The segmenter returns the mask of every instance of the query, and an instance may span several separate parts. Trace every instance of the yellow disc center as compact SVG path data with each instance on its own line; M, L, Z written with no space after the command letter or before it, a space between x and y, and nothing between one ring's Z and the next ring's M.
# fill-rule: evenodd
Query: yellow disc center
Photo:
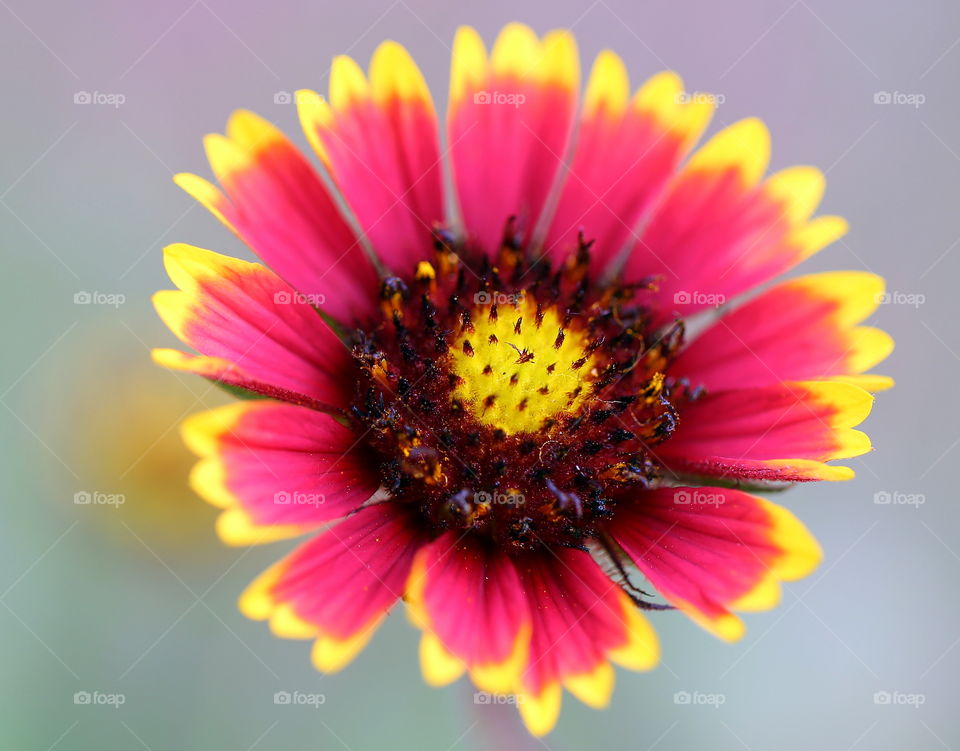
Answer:
M566 413L575 413L590 394L590 383L597 375L595 356L587 353L588 339L586 332L574 326L565 328L556 308L543 308L538 320L537 305L532 295L521 293L511 295L478 293L479 300L471 312L473 330L462 332L451 347L449 367L459 380L451 395L451 400L460 400L480 423L510 434L541 431L547 421Z

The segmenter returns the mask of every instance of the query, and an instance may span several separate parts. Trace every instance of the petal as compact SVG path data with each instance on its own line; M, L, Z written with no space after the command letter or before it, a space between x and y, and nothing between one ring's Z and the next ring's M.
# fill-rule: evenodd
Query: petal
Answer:
M856 326L876 309L884 292L884 279L871 273L850 271L813 274L782 283L728 314L697 337L679 356L671 368L671 375L688 378L692 383L716 390L766 386L777 382L859 374L875 366L893 350L893 340L885 333L873 328Z
M380 622L402 593L416 550L422 542L410 510L395 503L388 502L368 506L300 547L253 582L240 599L240 610L254 620L269 620L271 629L278 636L289 638L315 638L312 660L319 671L332 672L341 669L359 653L372 636Z
M545 252L561 259L576 247L579 229L583 228L585 239L594 241L590 254L601 269L618 254L635 235L635 229L661 192L683 158L709 122L713 109L709 95L686 96L680 78L672 72L663 72L649 79L630 101L627 71L621 59L611 51L603 51L596 59L587 87L572 166L565 178L560 200L545 242Z
M726 477L731 479L789 481L850 479L854 472L848 468L825 465L826 461L860 456L871 449L869 438L863 432L851 429L866 418L872 406L873 396L857 386L842 382L806 381L710 393L681 407L679 428L660 449L660 458L674 471L688 474Z
M378 275L315 170L282 133L267 121L250 112L238 111L228 120L227 135L211 134L204 140L206 152L214 173L226 192L226 196L212 184L195 175L181 174L174 177L180 186L235 231L254 252L295 288L321 302L323 309L340 320L351 324L362 321L376 311Z
M202 498L224 510L217 522L218 533L228 545L246 545L300 535L356 510L376 492L378 484L373 458L357 446L357 435L328 415L294 405L263 401L242 401L192 416L183 423L182 432L188 447L201 458L190 475L191 486Z
M504 26L489 57L476 30L461 26L455 37L452 58L450 100L447 118L448 140L455 186L465 231L489 254L499 248L507 219L517 215L526 240L534 231L567 152L570 141L579 85L579 62L575 41L568 31L552 31L539 40L529 27L515 23Z
M370 62L369 81L357 64L347 56L336 57L331 68L329 102L310 90L297 93L301 122L305 133L354 212L364 232L387 265L397 274L409 274L430 249L433 224L445 222L442 187L442 165L439 153L437 119L430 93L421 73L407 51L396 42L386 41L377 48Z
M244 398L268 398L326 412L336 411L336 407L298 392L284 389L257 379L238 365L224 359L191 354L168 348L155 348L150 353L155 364L168 369L198 375L215 382L229 391L236 393Z
M659 276L658 290L651 296L664 321L675 314L686 317L709 306L721 304L785 271L844 234L847 226L841 218L824 216L808 220L823 194L825 179L814 167L791 167L759 183L769 161L770 145L768 129L757 119L746 119L723 129L695 153L669 189L628 258L625 273L629 279Z
M798 519L787 510L764 499L736 490L717 488L680 488L655 489L619 505L609 529L613 537L660 593L699 624L719 637L732 641L740 638L745 631L742 621L730 611L763 611L776 606L780 597L780 581L800 579L814 570L823 557L818 544Z
M164 250L164 263L170 278L180 289L157 292L152 301L162 320L180 340L207 356L199 362L179 353L155 355L163 365L196 372L233 385L242 385L264 395L283 397L267 388L271 386L335 407L349 403L352 385L344 375L352 370L350 353L305 298L263 266L178 243Z
M518 691L518 707L530 731L541 736L552 729L560 710L560 686L564 687L587 704L598 707L606 705L613 690L613 673L609 660L635 670L649 670L658 662L659 650L655 633L630 599L603 572L590 555L582 551L563 549L552 555L531 555L517 562L530 608L533 624L528 662Z
M507 555L480 540L451 531L444 534L422 549L418 555L407 588L406 598L412 619L425 631L421 644L421 663L428 682L440 684L455 680L467 667L475 684L483 690L498 694L510 693L515 687L526 658L530 629L530 616L517 571Z

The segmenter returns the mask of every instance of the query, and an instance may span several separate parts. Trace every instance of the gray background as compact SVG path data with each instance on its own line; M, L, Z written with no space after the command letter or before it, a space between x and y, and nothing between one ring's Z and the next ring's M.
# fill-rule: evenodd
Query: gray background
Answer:
M960 747L956 709L960 630L955 582L960 571L960 513L955 499L960 331L956 325L960 179L960 7L947 1L560 2L313 2L229 3L222 0L60 3L0 0L0 239L3 249L0 380L2 519L0 526L0 743L4 748L249 749L487 748L494 743L533 748L782 749L935 749ZM652 674L621 673L611 708L597 713L568 698L557 730L542 742L517 740L513 709L476 707L469 687L429 690L417 675L415 631L397 613L348 671L323 678L310 668L306 643L279 641L235 612L234 599L246 582L282 552L283 544L250 550L224 548L212 535L213 512L184 488L190 462L174 427L180 416L224 400L204 383L153 370L147 347L174 343L149 307L148 294L166 285L159 248L176 240L243 255L240 244L170 182L176 170L207 173L200 137L223 126L231 108L259 110L303 144L293 107L273 104L274 93L305 86L324 89L330 56L347 51L365 64L378 41L392 36L415 52L441 107L445 104L449 47L456 24L474 23L489 43L502 23L516 18L540 30L573 27L586 63L606 45L622 53L636 82L667 66L681 72L689 88L724 95L712 129L747 115L762 116L773 132L773 168L809 161L830 173L823 211L847 216L852 232L803 269L864 268L883 274L897 295L873 319L897 339L897 350L881 371L896 376L898 387L880 397L867 427L878 450L853 462L859 475L852 483L799 487L782 497L823 541L826 563L810 579L788 586L781 609L747 617L749 633L739 645L721 644L674 613L653 616L663 641L664 664ZM272 694L280 690L324 693L322 708L275 706ZM123 707L75 705L76 691L123 694ZM123 493L123 506L75 505L77 492ZM675 704L678 690L723 696L721 707ZM73 103L79 91L123 95L122 106ZM120 306L74 304L81 291L126 296ZM923 96L922 105L874 104L880 91ZM919 503L876 504L875 493L911 494ZM914 697L912 704L875 704L878 690Z

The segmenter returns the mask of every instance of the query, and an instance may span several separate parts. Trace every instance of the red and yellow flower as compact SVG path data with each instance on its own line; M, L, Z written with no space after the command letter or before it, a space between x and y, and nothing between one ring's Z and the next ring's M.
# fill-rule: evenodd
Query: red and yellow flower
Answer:
M780 599L780 583L808 575L822 557L816 541L789 511L737 487L853 477L852 469L828 463L870 451L869 438L856 429L889 379L866 373L890 353L893 341L883 332L860 325L876 306L884 282L865 272L817 273L777 283L687 336L684 321L764 285L844 234L847 224L838 216L813 216L824 190L824 177L815 167L792 167L767 176L770 147L766 126L752 118L725 127L691 154L714 109L710 97L686 95L675 73L659 73L631 94L623 62L611 51L599 54L579 103L579 61L573 36L558 30L539 38L525 25L505 27L489 54L475 30L461 28L454 43L445 150L429 90L407 51L392 41L378 47L366 73L349 57L334 59L328 97L298 91L300 122L335 191L276 127L246 111L204 142L219 187L196 175L178 175L176 181L251 246L266 267L180 244L166 249L165 265L178 290L157 293L156 309L172 331L198 354L157 349L157 363L204 376L250 398L187 420L185 441L200 458L190 480L201 497L222 508L217 530L228 544L244 545L314 534L254 582L241 599L241 610L283 637L311 639L317 669L339 670L357 654L400 598L423 633L420 650L425 679L440 686L466 673L481 690L514 695L530 731L542 735L556 724L563 688L593 707L607 704L614 684L613 664L644 671L658 662L657 638L642 611L660 607L634 582L640 574L672 605L721 638L734 640L745 632L738 613L769 609ZM452 191L445 190L444 162L452 169Z

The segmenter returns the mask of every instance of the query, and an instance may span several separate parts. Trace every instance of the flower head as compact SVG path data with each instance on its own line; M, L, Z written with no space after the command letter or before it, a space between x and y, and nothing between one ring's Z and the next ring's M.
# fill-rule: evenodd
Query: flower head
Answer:
M476 31L461 28L455 40L444 152L429 90L406 50L390 41L376 49L367 74L346 56L333 60L329 96L297 92L302 127L348 212L305 159L275 127L247 111L234 114L224 135L207 136L206 151L221 188L193 174L176 181L248 243L269 268L180 244L166 249L166 267L178 290L157 293L156 309L175 334L200 354L156 350L157 363L212 379L248 399L188 419L183 435L200 460L190 478L199 495L223 508L217 530L229 544L250 544L316 533L254 582L241 599L241 609L281 636L314 639L313 661L320 670L337 670L355 657L399 598L423 633L420 651L424 675L431 684L448 684L466 672L481 690L514 696L531 732L548 733L558 716L563 688L594 707L610 700L616 664L644 671L658 662L657 639L642 611L662 608L644 586L724 640L744 634L739 612L773 608L782 582L807 575L820 561L819 546L792 513L739 487L852 478L851 469L826 463L867 452L870 440L856 429L889 379L865 373L891 352L890 337L860 324L876 306L883 280L863 272L819 273L775 284L711 322L705 314L784 273L846 231L840 217L812 217L825 187L820 171L796 166L766 177L770 137L760 121L748 118L723 129L690 156L714 109L712 97L686 95L676 74L658 73L631 96L625 66L611 51L598 55L579 106L579 62L573 37L564 31L542 37L515 23L503 29L489 56ZM453 192L444 191L444 161L451 165ZM701 333L688 336L688 320L696 319Z

